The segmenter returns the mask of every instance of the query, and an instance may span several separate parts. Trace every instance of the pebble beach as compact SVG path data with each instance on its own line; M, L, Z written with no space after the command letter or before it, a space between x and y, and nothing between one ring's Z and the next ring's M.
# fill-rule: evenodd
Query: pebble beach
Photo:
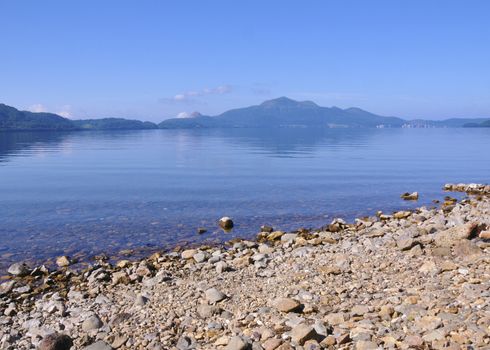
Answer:
M58 257L58 269L50 270L43 266L26 266L20 262L9 267L10 278L0 285L0 349L85 350L126 349L174 350L203 349L241 350L392 349L490 349L490 186L474 184L447 184L443 190L468 193L466 197L459 201L449 196L432 208L422 207L413 210L377 214L348 223L338 218L319 229L299 229L293 232L276 231L271 227L263 226L256 240L235 240L223 246L208 246L157 253L139 261L120 260L113 264L102 259L82 270L72 269L70 257ZM409 193L408 200L417 200Z

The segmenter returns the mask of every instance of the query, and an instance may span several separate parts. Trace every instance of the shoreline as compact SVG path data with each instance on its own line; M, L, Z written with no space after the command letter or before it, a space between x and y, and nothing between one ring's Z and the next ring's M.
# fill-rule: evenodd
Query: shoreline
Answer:
M39 266L31 276L15 278L0 285L2 323L10 329L0 331L0 348L10 349L49 348L47 342L65 342L65 348L69 349L66 333L77 349L232 349L302 349L341 348L375 349L380 346L405 348L429 346L433 347L490 346L490 328L481 325L490 324L490 314L480 311L490 304L490 284L490 237L485 238L490 226L490 186L458 184L443 187L448 191L466 192L472 196L459 202L449 199L437 209L422 208L359 219L352 224L336 219L329 225L319 230L277 231L263 232L254 240L237 240L232 246L200 246L178 252L160 253L135 261L121 260L114 267L103 260L82 271L72 271L68 265L48 274Z

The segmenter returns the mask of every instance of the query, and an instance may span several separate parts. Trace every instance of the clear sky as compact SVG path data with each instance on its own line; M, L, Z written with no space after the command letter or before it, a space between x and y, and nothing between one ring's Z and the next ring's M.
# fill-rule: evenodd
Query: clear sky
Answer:
M197 110L204 114L214 115L231 108L247 106L280 96L303 100L312 100L323 106L358 107L380 114L412 118L438 119L459 116L469 117L490 116L490 1L484 0L386 0L289 1L285 0L168 1L50 0L37 1L0 0L0 101L18 108L60 113L73 118L118 116L157 121Z

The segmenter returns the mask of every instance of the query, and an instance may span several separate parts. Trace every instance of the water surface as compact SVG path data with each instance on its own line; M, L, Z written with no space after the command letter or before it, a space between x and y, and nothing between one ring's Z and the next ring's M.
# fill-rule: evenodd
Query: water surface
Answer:
M431 205L431 200L444 197L440 187L447 182L490 182L490 129L328 129L324 130L292 129L261 130L257 129L217 130L165 130L89 132L22 132L0 133L0 269L12 261L25 260L36 262L62 254L78 256L84 259L103 252L114 254L124 249L149 250L202 241L224 241L236 236L253 237L263 223L285 230L301 227L320 227L339 215L347 219L372 214L379 209L386 212L423 204ZM216 220L225 215L231 216L237 225L232 233L225 234L216 228ZM404 202L398 197L404 191L420 191L421 197L418 203ZM197 227L205 227L210 231L203 235L196 234Z

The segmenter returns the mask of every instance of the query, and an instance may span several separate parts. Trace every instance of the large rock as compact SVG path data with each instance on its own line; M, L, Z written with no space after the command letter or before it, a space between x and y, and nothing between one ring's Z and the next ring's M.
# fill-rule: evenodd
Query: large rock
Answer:
M29 275L31 270L30 269L25 263L15 263L9 267L7 272L12 275L19 277L21 277Z
M56 333L47 335L43 338L38 347L38 350L69 350L73 345L73 341L68 335Z
M452 246L458 242L465 239L470 239L476 237L478 234L479 225L475 223L468 223L463 225L459 225L440 232L436 233L434 238L434 242L437 246L442 247L448 247Z

